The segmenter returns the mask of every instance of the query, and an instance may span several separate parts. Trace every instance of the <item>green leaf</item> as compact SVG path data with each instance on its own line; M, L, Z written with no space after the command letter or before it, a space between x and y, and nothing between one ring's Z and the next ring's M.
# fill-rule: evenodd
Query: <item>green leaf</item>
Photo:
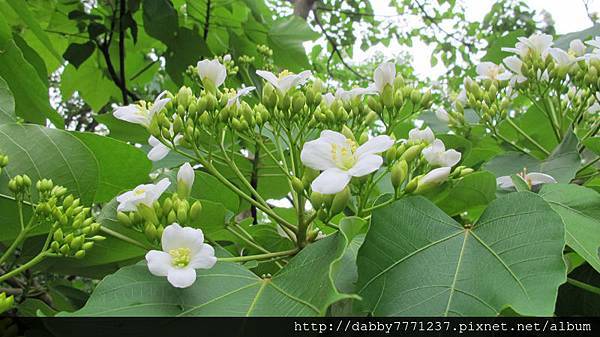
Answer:
M299 253L281 270L271 277L261 278L239 264L219 261L211 270L197 270L197 280L191 287L183 289L173 288L164 277L156 277L151 274L144 263L122 268L116 273L105 278L95 289L85 307L71 315L76 316L322 316L333 302L352 296L341 294L336 290L333 282L338 264L356 230L349 223L342 231L309 245ZM61 313L61 317L71 314Z
M24 57L22 52L11 37L10 29L4 20L0 20L0 49L3 53L0 53L0 76L5 80L14 96L16 105L15 110L18 116L22 117L27 121L39 124L45 124L47 118L58 127L63 127L64 123L62 117L54 110L50 106L47 86L40 80L35 69Z
M89 133L74 132L73 134L86 145L93 154L99 166L98 179L98 185L94 200L97 203L109 201L121 191L132 189L136 186L148 181L148 176L151 170L152 164L143 151L131 145L111 138Z
M576 175L580 162L580 157L577 148L577 139L570 131L562 142L548 158L542 161L525 154L516 152L507 152L499 155L483 165L483 168L493 173L498 177L503 176L509 176L527 169L527 172L539 172L548 174L555 178L558 182L565 183L569 183Z
M95 49L95 43L89 41L85 43L71 43L65 52L64 51L63 57L71 64L76 68L77 68L92 55Z
M502 60L506 57L512 55L508 52L502 51L502 48L507 47L514 47L517 41L517 38L525 35L523 30L516 30L511 32L510 32L503 36L499 37L493 34L491 41L488 41L489 45L488 46L486 55L482 59L482 61L489 61L498 64L502 63Z
M545 184L539 193L561 217L565 225L566 237L566 243L582 257L593 267L600 273L600 258L597 252L600 242L600 194L593 190L585 187L571 184Z
M49 306L44 302L38 299L34 298L28 298L18 305L17 308L18 315L22 317L28 317L53 316L58 312Z
M455 185L448 189L440 196L434 199L437 206L451 216L456 215L468 210L473 207L486 205L490 202L495 199L496 184L496 180L493 174L485 172L476 172L468 175L459 180Z
M517 191L527 191L531 190L527 182L520 175L514 174L510 176L511 180L513 183L516 190Z
M147 142L150 135L145 128L140 125L127 122L117 119L110 112L105 114L98 114L93 116L94 119L103 124L109 129L109 136L113 138L128 142L143 144Z
M320 36L310 28L306 21L294 15L288 17L284 17L274 21L268 33L269 46L273 49L273 56L275 63L292 71L301 71L311 66L310 65L302 42L316 39Z
M364 308L374 315L397 316L496 316L506 307L511 307L522 315L552 316L558 286L565 282L566 268L563 260L564 232L561 219L541 197L529 192L515 192L492 202L475 225L465 228L424 198L418 197L403 199L373 213L371 227L358 254L358 294L363 297Z
M8 85L4 79L0 76L0 124L8 123L12 123L16 121L15 110L15 106L14 97Z
M595 154L600 156L600 136L595 136L597 137L591 137L583 141L583 145L589 150L591 151Z
M204 199L219 203L220 203L232 212L237 212L239 208L239 202L240 204L239 196L224 185L211 175L202 171L196 171L195 180L191 194L192 197L198 199Z

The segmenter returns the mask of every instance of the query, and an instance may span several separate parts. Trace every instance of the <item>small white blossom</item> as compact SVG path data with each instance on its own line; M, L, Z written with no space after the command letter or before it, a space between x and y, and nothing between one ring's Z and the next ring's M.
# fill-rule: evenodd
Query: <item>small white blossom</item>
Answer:
M506 66L511 72L505 72L499 75L499 80L509 80L512 87L516 83L522 83L528 79L522 74L522 67L523 63L518 57L514 56L510 56L503 59L503 62Z
M584 55L586 51L586 48L583 42L579 39L575 39L570 42L569 51L568 49L569 53L576 57L579 57Z
M454 166L460 161L461 157L461 153L453 149L446 150L444 144L441 140L437 139L428 146L422 150L422 154L429 164L433 166L450 167Z
M572 64L576 62L576 57L566 52L559 48L550 48L549 51L550 54L556 63L557 67L562 68L567 68L571 66Z
M282 72L279 77L271 72L263 70L257 70L256 74L266 80L283 94L287 93L290 89L303 84L310 78L311 72L307 70L297 74L286 72Z
M500 74L504 73L506 70L503 65L498 65L492 62L482 62L476 66L476 71L478 75L477 78L481 79L498 80Z
M226 78L227 74L227 70L225 66L220 63L217 59L209 60L205 59L197 63L197 68L198 74L203 83L206 85L205 81L209 81L217 88L223 84Z
M517 174L531 187L541 184L552 183L558 183L552 176L542 173L536 172L526 173L522 172ZM502 189L509 189L515 186L512 180L511 176L502 176L496 179L498 186Z
M148 143L153 148L149 151L147 156L149 160L153 161L157 161L161 160L169 154L171 148L164 144L159 140L153 136L149 136ZM175 145L179 145L179 144L183 138L183 135L176 135L173 140Z
M534 34L527 38L523 37L518 38L519 42L517 42L515 48L502 48L503 51L511 52L517 54L523 58L527 56L530 52L539 55L543 58L545 58L547 54L548 50L553 44L553 39L551 35L543 34Z
M441 121L445 122L449 122L449 115L447 111L445 109L440 107L440 108L436 110L435 114L437 118Z
M148 110L145 104L131 104L124 106L117 107L113 112L114 117L121 120L142 125L148 127L150 124L154 115L158 112L163 109L166 104L172 99L168 98L163 98L167 93L167 91L163 91L160 95L158 95Z
M237 94L229 99L228 99L226 107L227 106L228 107L234 104L235 103L239 108L240 103L239 99L243 96L244 96L248 94L252 91L256 89L253 85L249 87L245 87L240 89L235 93Z
M192 189L195 178L195 173L193 168L187 161L179 168L177 176L177 189L179 194L183 197L187 197Z
M217 261L213 247L205 243L202 230L188 227L182 228L178 223L174 223L164 229L161 240L162 251L156 250L149 251L145 256L148 268L151 273L156 276L167 277L168 282L175 287L180 288L185 288L190 286L196 281L196 269L209 269L213 267Z
M414 128L409 131L409 136L408 140L411 141L417 142L424 141L427 143L431 143L435 140L435 136L432 130L428 127L427 127L423 130L418 129L420 128Z
M301 159L304 165L313 169L324 171L312 182L311 186L314 191L324 194L334 194L343 190L346 186L352 177L360 177L371 173L377 170L382 165L383 161L382 157L376 154L386 151L393 145L394 141L388 136L383 135L372 138L362 145L358 147L354 141L337 132L328 130L324 130L318 139L305 143L301 153Z
M451 167L441 167L432 170L425 175L418 179L418 185L423 186L427 184L438 184L446 181L451 173Z
M170 186L170 182L168 178L164 178L156 184L146 184L140 185L131 191L126 192L116 197L118 204L117 210L122 212L129 211L136 211L139 204L143 204L149 207L152 207L154 202L159 199L166 189Z
M395 64L391 62L384 62L378 66L374 72L374 82L369 88L370 91L374 91L382 93L386 85L389 85L393 87L393 83L395 79L396 75L396 71Z

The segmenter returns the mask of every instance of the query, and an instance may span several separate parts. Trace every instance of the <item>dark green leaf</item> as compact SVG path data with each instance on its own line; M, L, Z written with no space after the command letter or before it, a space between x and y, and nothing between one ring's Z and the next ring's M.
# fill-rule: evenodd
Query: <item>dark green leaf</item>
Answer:
M63 57L71 64L76 68L77 68L90 57L93 53L95 49L95 43L89 41L85 43L71 43L65 52L64 51Z

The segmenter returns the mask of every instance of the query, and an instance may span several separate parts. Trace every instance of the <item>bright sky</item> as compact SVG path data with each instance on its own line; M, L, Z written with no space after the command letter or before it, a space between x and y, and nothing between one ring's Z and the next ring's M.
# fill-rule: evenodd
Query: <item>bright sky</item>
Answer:
M539 11L544 10L550 13L555 23L555 28L558 34L563 34L582 30L590 27L592 23L587 16L582 0L525 0L529 7ZM413 47L408 49L413 59L413 66L416 72L419 76L430 77L436 77L440 74L444 73L444 66L439 63L435 68L431 68L430 63L430 56L433 48L430 48L424 44L416 42ZM489 12L494 1L492 0L459 0L465 5L467 18L469 21L480 20ZM401 50L406 50L407 47L400 46L396 43L392 42L388 48L382 45L374 47L364 53L356 46L353 61L355 63L359 63L377 51L383 52L386 57L392 58ZM380 0L371 0L372 5L376 15L388 15L393 11L387 5L388 1ZM600 12L600 0L589 0L589 7L592 12Z

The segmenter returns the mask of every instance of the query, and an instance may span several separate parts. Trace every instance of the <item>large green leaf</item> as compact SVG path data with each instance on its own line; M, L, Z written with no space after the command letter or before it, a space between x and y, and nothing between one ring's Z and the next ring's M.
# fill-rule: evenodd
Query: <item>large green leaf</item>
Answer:
M340 260L357 230L349 222L347 226L343 226L343 231L309 245L293 258L286 266L273 276L261 278L239 264L224 262L218 262L211 270L197 270L198 280L190 288L178 289L171 286L166 279L151 275L144 263L123 268L116 273L105 278L96 288L84 308L74 313L75 316L311 316L324 315L327 309L332 303L351 296L339 293L335 288L333 280Z
M96 202L105 202L110 200L123 190L131 189L138 185L146 182L152 166L150 161L142 150L123 142L111 138L89 133L72 133L90 149L99 164L98 185L94 200Z
M539 172L548 174L555 178L558 182L565 183L569 183L575 176L580 164L580 156L577 147L577 140L573 133L569 132L562 142L551 154L548 158L542 161L525 154L516 152L508 152L498 155L482 166L484 169L494 173L496 177L507 176L521 172L525 168L530 172Z
M0 76L0 124L9 123L15 122L16 119L15 114L15 106L14 97L8 85L4 79Z
M303 44L304 41L313 40L320 36L310 28L306 21L294 15L291 16L280 18L273 23L268 33L269 46L273 49L273 57L276 63L281 66L289 69L292 71L300 71L310 67Z
M566 236L566 243L600 273L600 258L598 255L598 247L600 247L600 194L593 190L585 187L571 184L545 184L540 192L540 194L562 218L565 226Z
M16 106L16 113L27 121L41 124L45 124L46 117L58 127L63 127L64 123L61 116L54 110L50 106L47 86L40 80L35 69L24 57L22 52L11 37L10 29L4 20L0 20L0 55L0 75L9 85L10 89L14 95Z
M491 202L476 224L463 227L426 199L419 197L403 199L373 213L371 226L357 259L359 275L357 288L364 301L364 308L375 315L454 316L496 316L505 308L510 307L520 314L547 316L552 315L559 285L565 281L566 269L563 259L564 231L561 219L543 199L530 192L517 192Z
M116 118L111 114L107 113L103 114L94 115L94 119L103 124L109 129L109 135L110 137L124 141L143 144L147 143L148 139L150 135L145 128L139 125L123 121Z
M474 173L466 176L458 181L455 185L450 188L445 190L441 195L434 199L436 204L449 215L453 216L465 211L473 207L478 206L486 205L495 198L496 184L496 180L493 174L484 171Z

